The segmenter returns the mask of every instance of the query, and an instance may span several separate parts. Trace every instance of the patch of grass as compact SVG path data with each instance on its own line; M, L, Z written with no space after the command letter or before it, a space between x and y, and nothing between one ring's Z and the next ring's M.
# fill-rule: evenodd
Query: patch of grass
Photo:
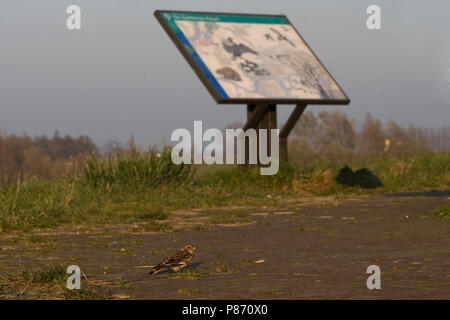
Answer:
M139 220L164 220L168 218L169 216L169 212L166 211L162 206L158 206L155 210L148 212L143 212L136 215L136 218Z
M198 288L181 288L177 290L177 293L180 294L190 296L198 295L200 291L200 289Z
M4 296L6 293L6 285L4 283L0 283L0 298Z
M33 233L28 237L28 241L31 243L37 244L41 244L46 242L46 239L43 237L37 235Z
M176 165L172 162L170 150L166 149L159 156L155 156L151 153L143 153L136 151L126 152L112 155L106 159L93 155L88 159L84 171L83 178L85 182L96 188L109 189L116 187L123 188L129 187L133 188L140 187L154 187L159 185L172 184L186 184L192 178L194 171L192 165Z
M154 221L150 221L150 222L142 224L142 229L146 232L156 232L167 231L171 230L171 226L169 224L165 223L159 223Z
M130 256L134 254L135 250L132 248L119 248L121 249L117 249L116 252L121 255L128 256Z
M243 267L248 266L252 264L256 261L256 259L248 258L244 258L240 260L238 264L238 267Z
M31 283L53 283L64 282L68 276L66 272L66 268L59 264L49 264L51 265L46 265L38 267L34 269L27 269L22 271L21 276L24 281Z
M1 289L0 296L4 295L9 298L15 298L19 297L23 299L62 299L85 300L98 300L123 299L119 296L113 296L110 291L106 290L102 285L92 285L85 281L82 282L80 291L76 289L70 290L66 287L66 282L69 275L66 272L66 268L60 264L57 263L53 264L44 265L33 268L24 268L18 272L7 275L0 276L0 281Z
M444 186L450 178L450 152L438 152L434 153L427 153L409 157L404 156L390 157L383 157L375 163L374 170L379 176L385 185L385 189L390 191L405 190L418 190L416 189Z
M212 228L208 225L197 225L193 227L192 230L197 231L210 231L211 229Z
M111 292L99 287L95 286L90 286L88 287L79 289L79 290L73 289L75 290L64 289L62 296L65 300L108 300L115 299Z
M10 245L19 246L25 248L37 248L41 249L50 250L54 249L59 240L55 237L44 236L40 236L34 233L27 235L22 234L10 238L2 239L2 242L5 246L6 244Z
M205 272L195 269L182 269L181 271L174 273L170 274L170 276L171 278L187 280L197 280L205 276Z
M31 234L29 237L23 240L25 246L28 247L35 247L44 248L47 250L51 250L55 249L55 247L59 240L55 237L44 236L40 236L35 234Z
M238 211L234 210L236 211L231 211L219 212L215 213L209 217L209 221L212 223L217 224L226 224L241 223L245 223L250 222L250 218L249 220L250 215L248 212L239 210Z
M215 262L214 265L215 265L215 269L217 273L222 273L227 274L234 273L235 271L228 263L222 262Z
M97 248L107 248L111 247L111 244L106 242L97 241L95 242L90 243L90 246Z
M433 214L438 217L441 218L450 218L450 205L443 205L445 206L438 207L438 208L434 210Z
M9 272L9 275L0 276L0 280L3 286L4 294L8 297L32 298L37 297L44 299L57 297L63 288L64 288L67 276L65 268L59 264L49 264L47 265L40 266L33 268L23 268L17 272Z
M130 240L125 240L124 243L134 245L141 245L143 244L143 240L139 239L128 239Z
M15 230L26 232L65 225L83 226L136 223L138 231L165 231L171 229L170 222L171 212L181 209L185 210L215 208L222 206L279 206L283 199L309 195L360 194L414 190L425 190L431 188L446 187L450 179L450 152L436 152L409 156L390 155L370 156L355 156L343 162L319 159L305 165L297 166L281 163L279 173L273 176L261 176L259 168L253 167L246 169L236 166L223 166L194 175L194 168L186 166L182 167L173 165L167 152L158 158L149 154L131 153L104 159L93 156L87 163L83 172L56 179L19 181L14 184L0 187L0 232ZM380 177L385 186L374 190L367 190L355 187L343 187L335 182L336 174L345 164L354 169L366 167ZM236 210L232 213L214 212L211 223L240 223L249 221L247 213ZM30 243L40 244L43 239L38 236L30 236Z

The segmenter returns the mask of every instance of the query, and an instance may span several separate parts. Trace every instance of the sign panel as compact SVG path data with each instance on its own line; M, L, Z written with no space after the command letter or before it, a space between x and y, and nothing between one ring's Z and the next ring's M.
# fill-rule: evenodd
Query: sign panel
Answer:
M171 11L156 11L155 15L176 45L218 103L240 103L251 104L264 103L287 104L349 104L349 99L289 21L286 16L275 16Z

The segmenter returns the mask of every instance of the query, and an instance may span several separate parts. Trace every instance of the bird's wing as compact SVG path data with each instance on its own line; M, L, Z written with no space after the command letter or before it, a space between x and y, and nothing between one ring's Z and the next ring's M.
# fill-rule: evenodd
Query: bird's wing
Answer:
M185 264L189 261L192 256L193 255L184 250L180 250L180 251L173 255L168 257L161 262L161 265L163 265L167 267L174 266L181 264Z

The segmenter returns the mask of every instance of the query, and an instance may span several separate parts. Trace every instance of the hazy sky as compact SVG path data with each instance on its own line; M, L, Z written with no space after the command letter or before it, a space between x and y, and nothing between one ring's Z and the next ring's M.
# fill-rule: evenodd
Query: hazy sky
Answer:
M87 134L100 144L110 139L126 141L133 133L137 143L146 145L170 140L170 133L177 128L192 129L194 120L204 120L204 128L223 128L227 123L245 120L245 107L241 105L217 105L153 16L154 9L166 9L278 14L286 14L351 99L351 106L310 106L314 110L343 109L350 117L361 120L367 111L383 120L392 119L404 125L411 123L426 127L450 125L450 0L421 1L417 0L257 0L231 0L223 1L201 0L130 0L126 1L114 0L2 0L0 12L0 127L11 133L46 134L51 135L56 128L63 134ZM69 31L66 27L66 8L71 4L80 5L82 12L82 31ZM382 12L382 30L369 31L366 27L366 8L371 4L380 5ZM283 121L292 110L292 106L280 106L279 122Z

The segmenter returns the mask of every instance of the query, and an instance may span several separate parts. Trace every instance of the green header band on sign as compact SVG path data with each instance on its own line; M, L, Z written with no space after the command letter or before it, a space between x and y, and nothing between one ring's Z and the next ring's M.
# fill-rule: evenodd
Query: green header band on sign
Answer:
M160 12L167 22L182 21L189 21L212 22L242 23L250 23L269 24L273 24L288 25L289 23L287 19L283 17L275 16L266 16L240 15L214 14L192 13L184 13L164 11L166 12Z

